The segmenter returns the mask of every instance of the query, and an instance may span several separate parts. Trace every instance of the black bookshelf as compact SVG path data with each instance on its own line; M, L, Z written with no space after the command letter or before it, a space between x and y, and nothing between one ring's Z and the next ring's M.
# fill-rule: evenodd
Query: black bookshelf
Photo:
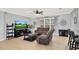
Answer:
M11 25L7 24L6 25L6 39L9 39L14 37L14 24L9 24Z

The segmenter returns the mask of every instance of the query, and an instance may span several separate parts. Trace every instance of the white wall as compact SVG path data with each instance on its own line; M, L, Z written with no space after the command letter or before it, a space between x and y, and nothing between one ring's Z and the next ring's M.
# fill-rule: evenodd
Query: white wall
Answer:
M79 33L79 7L78 9L78 18L77 25L78 35Z
M13 14L7 13L5 15L6 23L8 24L12 23L10 24L15 23L16 20L24 20L28 22L28 23L32 23L32 18L28 17L25 17Z
M78 9L77 8L75 9L71 12L71 24L70 22L71 26L71 28L70 26L71 30L72 30L76 33L78 33L79 31L79 26L78 28L79 22L78 16L79 18L78 13ZM75 25L74 21L74 17L77 17L77 23Z
M4 13L2 12L0 12L0 41L5 40L5 24Z
M64 14L59 16L58 16L55 22L55 28L54 26L55 30L55 35L58 35L58 31L59 29L63 29L66 30L70 28L70 21L71 23L70 18L70 14ZM61 25L61 21L64 20L66 21L66 25Z
M76 13L78 18L77 19L76 29L76 33L79 34L79 8L75 11Z

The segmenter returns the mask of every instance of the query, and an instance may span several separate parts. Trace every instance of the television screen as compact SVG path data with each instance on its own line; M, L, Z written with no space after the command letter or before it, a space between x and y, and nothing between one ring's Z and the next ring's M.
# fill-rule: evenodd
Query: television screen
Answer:
M27 21L22 21L18 20L20 21L15 21L15 29L17 29L28 28L28 26L26 22Z

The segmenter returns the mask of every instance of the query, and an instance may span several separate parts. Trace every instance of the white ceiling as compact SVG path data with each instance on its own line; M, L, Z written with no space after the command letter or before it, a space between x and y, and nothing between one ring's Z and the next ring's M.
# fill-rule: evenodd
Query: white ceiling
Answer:
M46 16L55 16L63 14L67 14L71 13L74 8L0 8L0 11L3 11L14 14L27 17L33 17ZM40 10L44 12L43 15L35 15L33 11L37 10L36 9Z

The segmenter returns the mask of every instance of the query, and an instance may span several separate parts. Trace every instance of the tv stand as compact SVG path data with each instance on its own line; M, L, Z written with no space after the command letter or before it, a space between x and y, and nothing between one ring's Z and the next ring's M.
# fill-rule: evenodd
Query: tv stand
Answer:
M24 35L24 31L28 29L26 28L24 29L14 29L14 37L19 37Z
M18 37L23 36L26 34L30 33L32 32L27 29L29 28L24 28L20 29L14 29L14 37Z
M59 32L59 36L63 36L68 37L68 30L60 29Z

